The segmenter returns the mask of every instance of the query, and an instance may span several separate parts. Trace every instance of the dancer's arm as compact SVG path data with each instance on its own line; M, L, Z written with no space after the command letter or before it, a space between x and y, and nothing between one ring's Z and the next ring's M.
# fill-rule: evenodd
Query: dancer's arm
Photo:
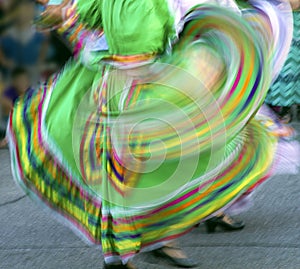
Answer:
M103 35L100 22L98 27L93 30L88 28L91 28L91 24L85 23L84 21L88 15L88 14L83 11L87 9L87 5L82 8L82 4L77 4L81 1L76 1L64 0L61 4L57 5L51 5L51 0L50 0L49 4L46 9L42 14L41 24L50 25L54 26L58 33L68 40L71 45L75 55L79 54L86 42L88 37L93 35L99 37ZM37 0L41 4L47 4L49 0Z
M290 3L293 10L296 10L300 8L300 0L289 0Z
M101 13L102 1L100 0L41 0L36 0L36 2L46 6L47 5L46 11L42 14L42 18L43 22L47 23L53 26L63 22L67 19L66 17L68 14L67 10L70 8L74 9L76 14L78 15L78 19L86 28L91 29L97 29L102 28L102 18Z
M183 15L187 13L189 10L198 5L203 4L213 4L221 6L225 8L230 9L235 12L240 13L238 6L234 0L183 0L178 3L178 1L175 1L174 3L180 6L181 12Z

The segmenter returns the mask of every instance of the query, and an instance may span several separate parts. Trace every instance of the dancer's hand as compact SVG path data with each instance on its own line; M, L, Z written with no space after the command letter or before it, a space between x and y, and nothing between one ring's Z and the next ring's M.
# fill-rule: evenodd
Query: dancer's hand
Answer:
M300 0L289 0L291 6L293 10L299 9L300 7Z
M46 6L46 8L44 12L42 12L40 18L34 23L38 26L37 27L43 30L46 29L50 29L54 27L60 26L63 21L64 17L63 12L64 8L68 5L70 1L69 0L65 0L59 5L50 5ZM46 5L49 1L47 0L36 0L38 3Z
M7 138L3 138L5 139L0 140L0 148L4 148L8 145L8 141Z
M43 23L47 25L58 25L62 23L63 19L62 10L63 6L61 5L51 5L46 7L45 11L41 13L41 18Z
M42 5L47 5L49 1L50 0L36 0L36 2Z

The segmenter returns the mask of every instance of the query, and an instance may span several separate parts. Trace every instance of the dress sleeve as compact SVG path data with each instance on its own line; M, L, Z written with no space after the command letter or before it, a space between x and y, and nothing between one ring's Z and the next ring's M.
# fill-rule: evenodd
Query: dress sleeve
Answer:
M79 15L79 21L84 24L87 28L94 29L96 29L103 28L102 23L102 18L101 14L102 6L102 0L73 0L73 3L76 7L76 11Z
M96 13L96 7L90 4L96 2L102 2L100 1L73 1L64 9L64 15L65 19L63 24L56 31L71 44L73 51L74 55L77 56L81 53L87 42L93 37L93 38L97 37L98 38L104 35L102 28L102 24L99 13L99 9ZM87 9L90 7L90 10Z

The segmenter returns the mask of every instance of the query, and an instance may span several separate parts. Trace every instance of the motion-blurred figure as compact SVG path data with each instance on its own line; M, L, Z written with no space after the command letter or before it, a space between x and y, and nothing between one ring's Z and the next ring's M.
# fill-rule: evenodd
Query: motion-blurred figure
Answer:
M25 69L21 68L16 68L12 73L12 82L10 86L5 89L1 96L1 102L0 104L2 108L2 117L4 117L4 121L6 121L7 122L9 114L13 108L14 105L17 99L28 91L30 90L30 82L29 75ZM3 147L7 145L7 143L6 138L2 139L0 143L0 147Z
M39 72L39 68L46 58L47 54L48 41L45 34L36 31L36 30L32 25L35 14L35 6L34 2L25 0L20 3L17 8L17 15L13 25L3 35L0 40L0 64L3 72L6 79L10 77L12 70L17 67L23 67L28 70L32 81L37 79Z
M293 105L297 105L297 120L300 120L300 67L299 69L300 61L300 5L299 1L291 1L292 8L294 9L293 13L294 25L293 39L291 48L288 57L282 70L277 79L270 89L266 98L266 102L273 110L277 115L282 123L288 123L292 121L292 117L291 108Z

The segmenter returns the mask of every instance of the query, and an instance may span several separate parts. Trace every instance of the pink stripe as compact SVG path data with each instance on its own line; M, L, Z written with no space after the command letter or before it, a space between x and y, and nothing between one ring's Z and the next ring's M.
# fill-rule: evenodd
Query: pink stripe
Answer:
M130 92L127 99L126 104L126 108L127 108L132 97L136 86L136 82L134 81L133 81L130 91Z

